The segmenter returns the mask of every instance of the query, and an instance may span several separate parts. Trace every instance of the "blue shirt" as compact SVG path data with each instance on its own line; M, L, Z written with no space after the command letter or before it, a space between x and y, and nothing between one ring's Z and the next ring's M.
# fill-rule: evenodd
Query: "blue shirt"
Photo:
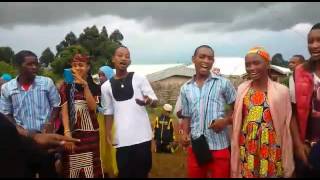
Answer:
M214 76L210 75L205 81L202 87L200 89L197 85L194 78L184 84L181 89L181 94L182 115L191 119L190 125L191 127L191 138L198 138L202 134L204 134L208 142L209 148L212 150L220 150L229 147L230 145L227 128L226 128L218 133L216 133L211 129L208 128L212 122L214 120L225 117L225 104L230 104L234 102L236 98L236 90L228 79L220 76Z
M30 87L28 91L23 90L21 86L18 82L16 78L4 84L1 89L0 112L6 115L12 114L17 124L22 126L27 129L41 130L41 125L49 120L51 112L54 107L59 107L60 101L60 97L58 91L53 82L50 78L37 75L33 83Z

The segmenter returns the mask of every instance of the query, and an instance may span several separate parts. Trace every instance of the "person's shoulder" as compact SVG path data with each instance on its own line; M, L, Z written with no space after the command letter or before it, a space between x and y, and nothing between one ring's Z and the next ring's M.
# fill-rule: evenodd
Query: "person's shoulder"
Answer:
M36 79L37 84L38 83L53 84L52 83L54 84L54 81L49 77L43 76L36 76L35 81Z
M5 82L6 83L2 84L1 89L5 89L11 91L11 89L18 87L17 86L17 79L15 78L13 79L9 80L11 81Z
M109 88L110 88L110 80L108 80L104 82L101 86L101 90L105 90Z
M275 81L271 81L276 88L281 91L289 91L288 87L280 83Z
M129 73L133 73L133 78L138 79L146 79L148 78L144 75L140 73L135 72L131 72Z

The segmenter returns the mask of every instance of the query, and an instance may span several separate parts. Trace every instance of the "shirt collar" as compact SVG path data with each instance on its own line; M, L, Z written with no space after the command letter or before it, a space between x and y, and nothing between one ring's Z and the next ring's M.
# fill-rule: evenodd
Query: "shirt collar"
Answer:
M18 89L20 88L21 90L21 85L19 84L18 79L20 75L16 75L18 76L12 80L14 80L13 86L13 90ZM36 76L33 82L31 87L35 87L33 86L36 85L36 82L38 78L38 76Z
M210 73L208 77L205 81L205 82L213 79L219 79L219 76L218 76L214 74ZM196 75L193 75L192 79L187 82L187 84L190 84L195 82L196 80L195 79Z

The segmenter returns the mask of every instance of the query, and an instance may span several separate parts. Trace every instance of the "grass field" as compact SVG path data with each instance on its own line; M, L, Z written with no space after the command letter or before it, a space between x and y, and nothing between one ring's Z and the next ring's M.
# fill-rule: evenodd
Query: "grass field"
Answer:
M154 153L153 151L152 168L150 174L151 179L152 178L182 178L186 177L186 158L187 154L186 153L182 148L183 147L179 147L176 152L172 154L160 153ZM161 107L157 107L159 108L151 109L148 108L149 119L150 118L152 126L153 126L155 118L155 117L160 115L161 113ZM175 135L178 140L179 138L177 131L176 131Z
M185 178L186 176L186 152L181 148L179 148L175 153L171 154L153 153L153 162L152 169L150 175L151 178Z

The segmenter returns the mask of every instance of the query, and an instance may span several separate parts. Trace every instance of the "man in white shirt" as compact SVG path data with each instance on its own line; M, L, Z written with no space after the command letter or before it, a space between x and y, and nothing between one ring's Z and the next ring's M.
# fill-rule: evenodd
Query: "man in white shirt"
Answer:
M291 71L294 72L294 69L299 65L305 61L305 60L304 56L300 55L294 55L289 61L289 62L288 66ZM293 75L290 75L289 80L289 88L291 101L292 103L296 103L295 100L295 91Z
M129 49L124 46L120 46L115 51L112 58L116 71L115 76L101 86L101 104L104 112L106 123L106 135L107 143L112 144L117 148L116 156L119 173L119 177L138 177L147 178L152 165L151 143L152 137L152 131L150 121L145 106L157 107L157 98L148 80L143 76L132 72L128 72L127 69L131 62ZM111 129L114 121L115 128L115 137L113 141L111 139Z

